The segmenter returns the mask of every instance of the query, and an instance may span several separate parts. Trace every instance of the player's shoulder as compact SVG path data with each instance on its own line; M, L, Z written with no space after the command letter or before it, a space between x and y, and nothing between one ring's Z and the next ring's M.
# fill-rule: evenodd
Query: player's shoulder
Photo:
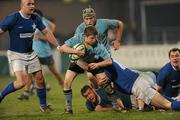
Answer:
M167 63L159 70L164 72L168 72L172 70L173 70L172 65L169 63L171 62Z
M13 12L6 16L8 17L12 17L13 18L21 16L19 15L21 14L17 11Z
M77 29L85 29L86 26L84 22L82 22L82 23L78 25Z

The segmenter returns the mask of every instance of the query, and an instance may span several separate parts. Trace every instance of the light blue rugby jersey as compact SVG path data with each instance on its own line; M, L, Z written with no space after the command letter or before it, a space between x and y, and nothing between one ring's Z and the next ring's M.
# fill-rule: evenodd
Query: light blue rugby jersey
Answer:
M105 59L109 59L110 57L110 55L106 48L105 49L104 45L99 43L97 39L97 43L94 45L88 48L86 48L86 52L94 53L96 56L94 57L98 58L100 57L104 59L105 61ZM79 43L83 43L82 44L84 43L84 36L81 32L81 34L77 34L71 38L65 41L65 44L70 47L72 48L73 46Z
M105 44L104 45L110 54L110 41L107 36L108 36L108 30L111 29L116 28L118 24L118 20L102 19L97 19L95 27L97 30L98 34L98 38L99 42L103 43L101 44ZM84 22L80 24L77 28L75 32L75 34L83 33L86 27L85 23Z
M32 50L32 41L34 33L37 27L41 31L46 28L45 27L42 22L40 17L36 15L33 15L29 18L25 18L21 16L20 12L15 12L6 17L0 25L0 27L4 32L8 31L9 33L10 40L9 45L9 50L21 53L25 53L33 51Z
M40 58L51 56L52 55L52 51L49 43L47 40L38 40L34 39L33 42L33 47L34 51L38 54L38 57L42 57ZM42 20L44 25L47 27L49 26L49 20L47 20L47 19L43 17ZM43 35L43 33L37 29L36 28L36 33Z

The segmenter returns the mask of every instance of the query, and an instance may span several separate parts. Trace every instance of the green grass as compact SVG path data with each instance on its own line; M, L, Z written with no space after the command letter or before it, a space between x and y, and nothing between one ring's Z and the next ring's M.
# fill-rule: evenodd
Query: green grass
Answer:
M38 100L36 96L36 95L31 96L29 100L24 101L20 101L16 98L22 93L22 90L16 92L12 94L10 94L4 99L0 105L0 120L53 120L104 120L179 120L180 118L180 112L174 112L170 111L162 112L157 111L149 112L143 112L131 111L126 113L112 112L114 111L104 112L88 112L86 108L85 107L85 102L84 98L81 97L80 93L80 89L83 85L87 83L87 80L85 75L81 75L77 77L78 78L74 80L72 90L73 88L73 106L74 114L72 115L61 115L62 112L63 114L64 108L64 98L62 90L59 86L56 80L51 75L47 75L46 77L47 81L51 84L52 89L49 93L48 91L47 97L48 103L52 104L52 106L55 110L55 111L49 114L40 113ZM8 83L15 78L13 78L8 77L4 76L0 76L0 91L2 90L4 86L8 84Z

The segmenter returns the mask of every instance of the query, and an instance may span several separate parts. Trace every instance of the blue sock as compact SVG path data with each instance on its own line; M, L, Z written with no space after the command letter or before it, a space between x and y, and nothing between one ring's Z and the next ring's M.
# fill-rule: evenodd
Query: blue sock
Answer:
M171 107L173 110L180 111L180 101L174 101L171 103Z
M12 81L10 84L5 87L1 93L1 97L3 98L10 93L14 92L15 91L17 90L14 88L14 85Z
M37 95L39 98L40 106L43 107L47 106L46 99L46 88L40 89L36 88L37 94Z

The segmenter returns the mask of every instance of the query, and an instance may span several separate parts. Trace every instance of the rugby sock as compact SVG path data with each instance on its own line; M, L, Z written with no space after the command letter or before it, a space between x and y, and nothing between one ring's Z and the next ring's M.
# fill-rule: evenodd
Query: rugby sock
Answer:
M1 100L7 95L10 93L14 92L15 91L17 90L14 88L14 85L12 81L10 84L5 87L1 93Z
M72 90L64 90L65 102L67 111L72 110Z
M174 101L171 103L171 107L173 110L180 111L180 101Z
M38 99L39 97L40 106L43 107L47 106L46 99L46 88L40 89L36 88Z

